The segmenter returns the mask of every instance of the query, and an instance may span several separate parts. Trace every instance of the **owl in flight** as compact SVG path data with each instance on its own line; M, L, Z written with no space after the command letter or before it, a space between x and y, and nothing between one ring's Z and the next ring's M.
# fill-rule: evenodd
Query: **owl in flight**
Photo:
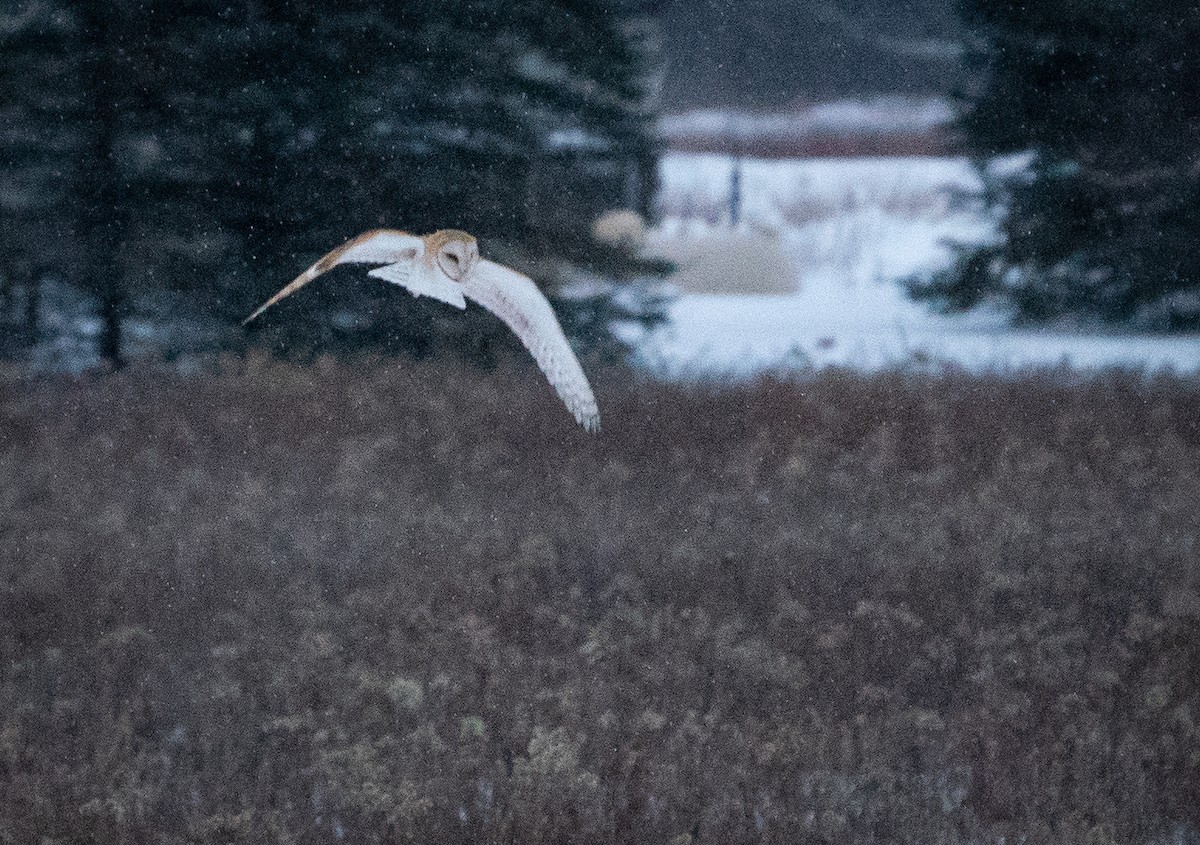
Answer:
M361 235L332 250L252 313L242 324L249 323L269 307L340 264L377 264L368 275L405 287L415 296L426 295L463 310L469 298L494 313L512 329L531 354L575 419L588 431L599 430L599 412L591 387L547 300L531 279L507 267L480 257L476 237L462 231L445 229L422 237L395 230L374 230Z

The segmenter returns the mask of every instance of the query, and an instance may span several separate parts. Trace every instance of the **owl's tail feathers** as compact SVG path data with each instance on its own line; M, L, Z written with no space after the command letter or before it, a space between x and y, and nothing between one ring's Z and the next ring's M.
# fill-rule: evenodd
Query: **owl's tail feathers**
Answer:
M271 306L293 293L322 274L325 270L321 267L322 261L312 266L259 307L242 322L243 326L247 325Z

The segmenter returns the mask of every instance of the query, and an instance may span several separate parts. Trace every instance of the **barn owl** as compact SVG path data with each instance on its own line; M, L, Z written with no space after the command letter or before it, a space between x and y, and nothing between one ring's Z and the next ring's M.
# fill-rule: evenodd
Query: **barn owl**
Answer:
M588 431L599 430L599 412L591 387L550 306L531 279L507 267L480 257L476 238L464 231L444 229L422 237L395 230L374 230L361 235L330 251L246 318L245 325L273 305L339 264L379 264L367 274L406 288L415 296L425 295L463 310L469 298L494 313L512 329L533 357L575 419Z

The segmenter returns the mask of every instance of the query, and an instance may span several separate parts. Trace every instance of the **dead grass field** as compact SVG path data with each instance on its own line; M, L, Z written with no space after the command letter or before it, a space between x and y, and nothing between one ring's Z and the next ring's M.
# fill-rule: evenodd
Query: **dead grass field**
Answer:
M786 381L699 387L647 384L615 372L597 379L605 431L593 438L578 430L534 372L375 361L302 367L249 359L194 378L143 370L74 379L0 379L0 843L782 843L913 842L1142 843L1198 835L1200 780L1200 387L1194 381L1048 373L1023 379L827 372Z

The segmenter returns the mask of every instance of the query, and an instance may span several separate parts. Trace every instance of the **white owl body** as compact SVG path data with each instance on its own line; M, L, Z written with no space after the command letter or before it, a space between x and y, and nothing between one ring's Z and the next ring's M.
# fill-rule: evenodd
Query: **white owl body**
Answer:
M431 266L428 256L422 256L409 261L390 264L370 270L367 275L407 288L414 296L428 296L460 309L465 309L466 305L461 284L447 278L435 265Z

